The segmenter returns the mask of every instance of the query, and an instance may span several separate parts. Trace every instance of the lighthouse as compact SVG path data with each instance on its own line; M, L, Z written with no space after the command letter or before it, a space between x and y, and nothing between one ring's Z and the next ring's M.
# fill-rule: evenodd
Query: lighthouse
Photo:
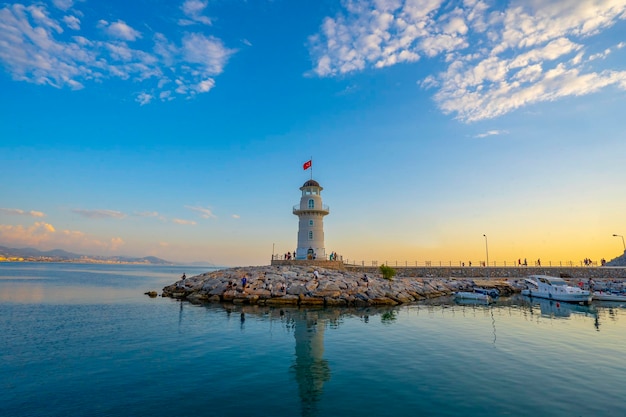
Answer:
M329 206L323 205L321 194L322 188L317 181L310 179L300 188L301 194L300 204L293 207L293 214L299 216L298 241L296 255L297 260L315 259L326 260L326 255L324 245L324 240L323 217L329 214Z

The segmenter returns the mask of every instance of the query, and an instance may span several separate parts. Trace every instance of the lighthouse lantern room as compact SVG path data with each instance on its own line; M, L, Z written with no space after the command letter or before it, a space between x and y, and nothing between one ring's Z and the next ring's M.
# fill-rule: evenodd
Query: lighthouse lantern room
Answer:
M329 214L329 206L323 205L321 194L322 188L317 181L310 179L300 188L302 192L300 204L293 207L293 214L299 216L298 241L296 255L297 260L317 259L324 260L326 259L324 244L324 240L323 217Z

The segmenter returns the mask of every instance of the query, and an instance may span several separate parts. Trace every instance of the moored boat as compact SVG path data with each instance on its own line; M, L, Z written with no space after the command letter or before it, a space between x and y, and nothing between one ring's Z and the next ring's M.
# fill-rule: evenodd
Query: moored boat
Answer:
M489 295L477 292L459 291L461 292L455 292L453 296L457 299L474 300L491 301L491 297Z
M497 298L500 294L499 290L495 288L486 288L474 287L474 292L478 293L485 294L493 298Z
M589 290L584 290L578 287L571 286L562 278L545 275L532 275L525 279L528 288L522 291L522 295L548 299L559 301L589 304L592 299L592 295Z
M616 293L604 291L594 291L592 295L593 300L598 301L622 301L626 302L626 293Z

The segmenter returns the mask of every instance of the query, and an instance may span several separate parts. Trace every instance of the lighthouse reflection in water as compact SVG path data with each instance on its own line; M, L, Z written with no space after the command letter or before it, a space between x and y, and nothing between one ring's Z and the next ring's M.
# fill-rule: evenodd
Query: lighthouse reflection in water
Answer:
M327 320L321 318L319 313L314 311L309 312L305 311L293 316L293 329L296 342L295 351L295 361L291 367L297 381L302 407L302 416L316 416L316 404L320 399L323 391L324 383L330 379L331 373L328 363L324 358L324 333Z

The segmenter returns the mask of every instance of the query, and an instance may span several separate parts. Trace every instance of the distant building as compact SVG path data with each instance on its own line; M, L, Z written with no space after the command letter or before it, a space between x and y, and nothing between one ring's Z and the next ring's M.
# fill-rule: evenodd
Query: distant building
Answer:
M329 206L323 205L321 194L322 188L317 181L312 179L305 182L300 189L302 192L300 204L293 207L293 214L299 216L298 241L296 255L296 259L301 260L312 259L327 260L324 244L324 240L323 217L329 214Z

